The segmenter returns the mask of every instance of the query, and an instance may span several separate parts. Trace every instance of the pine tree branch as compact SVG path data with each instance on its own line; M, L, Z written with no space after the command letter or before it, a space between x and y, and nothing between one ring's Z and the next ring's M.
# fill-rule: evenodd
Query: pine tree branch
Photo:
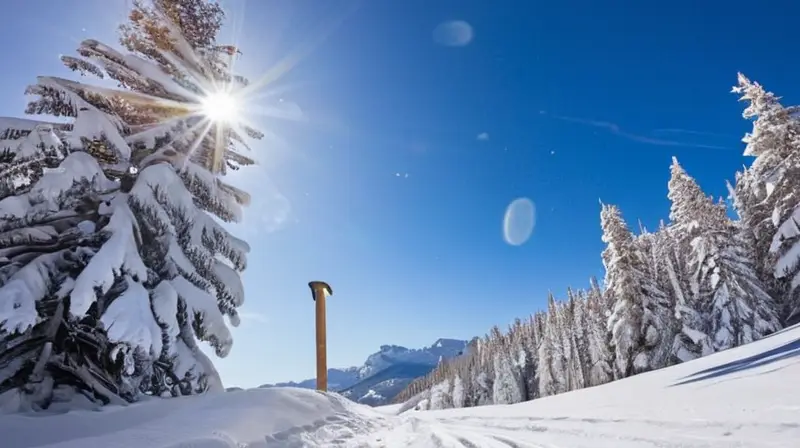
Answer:
M27 264L32 260L44 254L54 253L76 247L81 235L73 233L58 241L54 242L49 242L41 244L33 243L13 247L0 250L0 257L4 257L8 259L8 263L18 263Z
M47 341L44 346L30 376L30 382L35 383L41 382L44 377L44 370L52 352L53 342L60 326L62 325L64 310L64 301L59 299L57 307L53 316L47 324L45 335Z
M93 392L103 398L104 404L121 405L127 405L128 402L102 384L90 370L85 365L75 367L65 364L61 364L57 367L73 375L86 385L91 388Z

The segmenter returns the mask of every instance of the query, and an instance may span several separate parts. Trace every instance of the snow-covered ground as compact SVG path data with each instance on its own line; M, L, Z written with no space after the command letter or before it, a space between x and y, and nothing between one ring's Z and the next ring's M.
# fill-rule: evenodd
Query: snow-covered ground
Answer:
M374 410L380 413L388 415L397 415L400 411L403 406L402 402L401 404L395 404L373 407Z
M53 416L0 416L0 444L5 448L39 447L110 448L344 447L382 447L386 448L429 447L473 448L478 447L571 447L576 448L677 447L800 447L800 328L795 327L758 342L682 365L606 385L521 404L428 412L409 412L396 416L394 406L374 409L349 402L338 395L291 388L258 389L171 400L159 400L97 412L79 411Z

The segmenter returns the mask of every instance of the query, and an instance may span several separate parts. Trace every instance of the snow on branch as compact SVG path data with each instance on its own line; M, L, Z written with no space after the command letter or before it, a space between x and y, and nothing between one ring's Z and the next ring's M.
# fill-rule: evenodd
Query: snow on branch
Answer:
M178 276L170 281L177 294L185 303L189 317L193 323L193 327L201 331L196 335L200 340L209 341L215 349L217 356L226 357L232 345L232 336L218 307L216 299L207 292L197 287L182 276Z
M136 228L135 219L125 200L125 196L115 198L114 210L109 222L103 230L111 235L77 278L71 295L70 312L76 316L83 316L97 299L95 288L99 288L104 295L114 283L116 277L125 273L140 281L147 279L147 269L139 255L135 232Z
M15 161L19 159L31 159L44 156L44 151L51 151L64 145L61 139L56 133L52 125L43 123L36 126L25 137L20 139L14 150L16 157Z
M200 349L197 345L195 340L189 335L186 337L182 337L175 342L175 357L173 363L173 371L177 376L182 377L188 374L205 377L207 391L218 392L224 391L224 389L219 374L210 359Z
M64 123L58 123L42 121L25 118L3 117L0 120L0 140L15 140L21 138L29 133L39 126L46 126L58 130L65 130L70 126Z
M119 129L123 130L125 125L120 118L115 115L109 102L111 98L124 100L132 104L146 106L153 108L172 109L181 110L187 108L187 102L177 101L166 98L130 90L111 88L85 84L58 77L38 77L39 85L74 94L81 93L83 97L77 96L80 100L91 97L104 107L108 108L107 112ZM34 85L28 89L34 89L38 86Z
M139 348L157 358L162 350L163 345L161 328L154 318L150 305L150 297L147 290L142 284L134 280L130 276L126 276L127 289L116 299L110 304L100 319L106 330L110 341L117 343L125 343L132 347Z
M176 100L184 100L197 103L201 100L201 96L176 82L174 78L156 65L146 60L134 55L125 55L125 64L136 72L147 78L151 84L155 83Z
M198 95L177 83L173 77L157 65L133 54L123 54L93 39L83 40L78 50L79 55L98 62L112 78L131 88L167 97L176 101L188 100L195 102L199 101Z
M11 221L17 219L21 219L38 210L33 208L33 204L27 195L19 195L17 196L9 196L1 200L0 201L0 222L5 221Z
M85 179L91 181L97 191L105 191L114 189L118 187L117 183L108 179L94 157L84 152L74 152L65 158L57 169L48 170L34 186L29 193L31 197L41 197L54 203L60 196L77 182Z
M239 133L232 129L229 129L227 133L230 138L235 142L242 146L246 150L250 151L252 150L243 137ZM247 157L238 153L236 154L242 157Z
M165 327L166 334L169 341L174 341L180 331L179 323L177 319L178 307L178 294L169 281L163 280L152 290L151 297L152 309L156 319Z
M131 196L149 210L154 218L159 220L167 229L167 257L171 262L168 268L172 274L181 276L212 297L216 296L215 302L218 311L234 318L236 314L235 307L241 305L244 299L244 290L236 270L242 270L246 262L246 253L250 248L240 240L235 238L224 229L206 212L198 208L196 199L175 172L172 165L165 163L160 163L146 167L140 174L131 192ZM217 255L227 258L236 269L215 260Z
M159 189L168 201L170 206L187 214L187 218L191 219L195 213L195 208L192 197L170 165L162 162L145 167L139 174L136 182L130 193L147 206L159 209L163 209L158 203L154 194L154 189ZM171 222L168 215L164 212L158 214L163 218L165 223Z
M197 198L197 203L201 208L218 216L226 222L240 222L243 215L240 198L249 202L249 196L234 196L230 191L235 191L232 186L229 190L224 187L222 182L212 172L192 162L187 161L181 164L174 162L174 166L179 170L186 186Z
M235 318L235 308L244 301L244 290L236 270L242 270L246 262L246 251L250 249L240 240L233 237L206 212L198 208L197 201L169 163L158 163L147 167L140 173L137 181L129 194L150 211L153 217L161 222L167 230L167 248L168 268L172 275L181 276L214 299L217 311ZM217 255L227 258L236 269L221 263L215 264Z
M77 51L79 55L100 64L105 71L113 79L130 88L142 87L146 88L149 84L147 79L143 77L125 65L125 56L113 49L93 39L89 39L82 41ZM69 68L74 68L68 65Z
M800 241L797 240L800 235L800 204L792 210L792 214L782 223L778 227L770 246L770 253L778 253L782 247L786 246L783 252L778 258L774 268L774 274L776 278L783 278L791 274L797 267L800 263ZM800 272L792 280L792 290L800 286Z
M214 91L212 70L207 61L198 57L193 49L184 38L181 32L168 20L164 22L167 26L173 48L171 52L159 50L160 56L175 68L179 68L200 84L199 87L204 91Z
M67 68L80 73L83 76L88 73L103 79L105 76L101 69L88 61L65 55L60 57L62 62Z
M178 117L164 122L160 122L153 125L140 126L134 133L126 137L126 141L132 146L141 145L151 150L156 149L161 149L158 144L171 146L177 143L187 143L194 136L195 132L192 128L187 128L186 123L187 117ZM144 166L147 164L147 158L140 163Z
M91 182L97 191L106 191L116 189L118 184L106 178L101 169L94 158L84 152L75 152L66 157L56 169L47 170L31 188L27 194L6 197L0 201L0 228L3 228L3 221L12 221L30 218L29 223L35 222L35 218L43 213L59 212L59 202L64 194L78 183L85 181Z
M63 252L56 252L38 256L14 274L4 286L0 287L0 332L23 332L40 322L35 303L45 297L52 285L53 274L58 270L63 259Z
M58 234L52 226L37 226L35 227L25 227L13 229L5 232L0 233L0 255L1 257L5 249L12 246L16 246L25 244L51 242L57 238Z
M206 251L211 250L210 257L218 253L229 259L237 269L242 270L246 263L246 254L250 249L242 241L235 238L207 213L197 208L194 198L174 170L171 164L159 163L147 167L139 173L138 179L130 194L156 211L164 223L172 223L174 219L170 219L170 213L178 213L191 224L188 235L193 246ZM155 196L154 189L158 189L159 197ZM168 201L164 205L159 201ZM165 210L165 206L173 210Z
M238 203L245 206L249 205L251 201L251 197L249 193L243 190L226 183L218 181L218 188L224 191L234 197Z
M245 156L231 148L227 148L225 151L225 159L228 164L233 169L237 169L242 166L246 166L255 165L256 161L252 158Z
M221 292L223 291L230 297L225 297L236 307L241 306L244 302L244 287L239 274L227 264L218 260L214 260L212 269L216 277L221 283L216 289Z
M72 130L68 135L67 141L74 147L82 149L85 140L107 139L115 148L122 158L127 160L130 156L130 148L121 136L125 131L125 126L121 119L114 114L107 96L103 94L104 89L54 77L39 77L37 85L30 86L27 90L28 94L39 95L40 99L29 103L27 112L34 114L49 113L49 114L75 117Z
M265 134L264 133L253 128L247 125L242 124L241 127L249 137L255 139L259 139L259 140L263 138Z

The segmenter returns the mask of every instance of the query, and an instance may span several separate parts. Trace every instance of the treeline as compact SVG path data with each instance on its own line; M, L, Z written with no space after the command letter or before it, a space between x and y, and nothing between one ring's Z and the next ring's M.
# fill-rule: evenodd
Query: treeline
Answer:
M653 232L643 228L634 235L616 205L601 205L601 223L606 249L601 253L606 273L602 288L594 278L585 290L568 290L566 300L558 301L550 294L547 309L537 312L524 321L518 319L504 332L495 326L488 335L473 342L467 355L445 362L427 376L414 382L394 400L407 403L405 408L432 409L516 403L596 385L680 363L757 340L800 320L800 120L797 107L783 107L777 97L740 74L734 91L748 104L742 117L753 120L753 130L745 136L745 155L755 157L750 167L736 174L735 185L727 185L738 219L730 219L726 203L706 195L674 158L667 192L671 203L669 221Z

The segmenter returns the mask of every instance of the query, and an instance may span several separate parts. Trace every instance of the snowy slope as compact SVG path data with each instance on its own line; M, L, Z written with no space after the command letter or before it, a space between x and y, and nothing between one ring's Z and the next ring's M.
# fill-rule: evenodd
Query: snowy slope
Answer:
M372 408L352 403L338 395L293 388L258 389L187 398L152 401L123 408L110 408L102 412L83 411L45 417L16 415L0 417L3 448L53 447L66 448L160 448L197 447L209 448L364 447L403 448L412 447L488 448L499 447L603 448L654 447L667 448L794 447L800 442L800 396L797 392L800 375L800 327L795 327L753 344L713 355L696 361L605 385L521 404L392 415L398 407Z
M381 414L337 395L296 388L272 388L230 392L164 400L158 399L125 407L109 407L100 412L80 411L48 416L5 415L0 417L1 447L6 448L50 447L55 448L177 448L200 447L205 448L288 447L307 446L297 442L309 437L332 442L337 439L345 440L381 427Z
M430 438L450 447L470 447L462 439L479 446L622 448L627 447L800 447L800 397L798 383L800 376L800 325L760 341L684 364L605 385L515 405L481 407L441 411L418 412L410 411L400 415L408 418L405 428L395 428L375 435L394 447L390 441L403 439L411 426L429 432Z
M387 404L412 381L417 378L425 375L436 367L440 359L450 359L463 353L467 345L467 341L441 338L429 346L418 350L395 345L383 345L378 352L370 354L363 365L340 369L328 369L328 382L329 390L342 392L345 397L357 402L373 406ZM303 381L261 385L262 388L273 387L296 387L312 389L316 387L316 380L312 378Z

